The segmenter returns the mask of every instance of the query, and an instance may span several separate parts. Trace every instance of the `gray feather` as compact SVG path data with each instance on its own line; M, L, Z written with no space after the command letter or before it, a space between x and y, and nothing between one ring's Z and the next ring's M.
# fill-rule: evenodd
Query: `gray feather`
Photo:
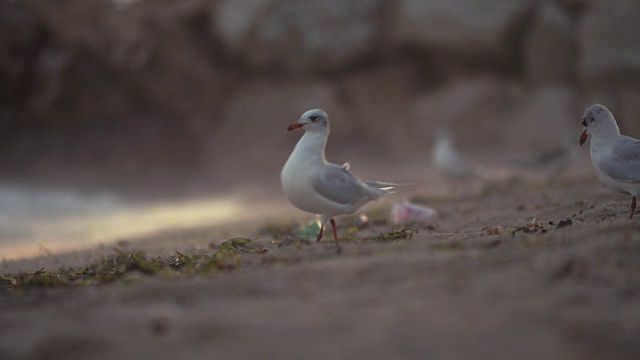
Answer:
M613 179L626 182L640 182L640 141L627 136L623 136L622 139L613 145L613 157L600 163L600 169Z
M333 202L344 205L351 205L369 199L375 198L363 182L349 172L346 168L332 164L328 164L324 169L323 173L314 181L313 186L314 190L322 196Z

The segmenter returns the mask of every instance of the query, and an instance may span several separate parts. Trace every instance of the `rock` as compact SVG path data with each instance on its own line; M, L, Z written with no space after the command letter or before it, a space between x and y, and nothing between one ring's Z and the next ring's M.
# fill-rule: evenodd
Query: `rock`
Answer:
M261 69L274 69L291 73L307 73L339 71L357 63L369 61L379 39L382 27L381 21L384 0L363 0L359 1L329 0L271 1L266 0L244 1L238 3L234 0L230 0L218 8L216 28L223 41L245 61L252 66Z
M352 147L355 141L361 141L360 145L365 145L379 156L410 153L412 149L408 139L410 135L407 128L410 105L419 85L415 76L416 70L409 64L392 63L379 66L353 73L340 82L344 93L343 97L350 110L353 126L351 133L354 137L350 143ZM393 123L397 126L389 126Z
M41 45L44 39L44 27L37 17L25 10L21 4L16 2L2 1L0 5L0 54L0 80L0 103L14 105L25 101L25 90L30 90L29 73L37 60L37 56L41 49Z
M567 218L567 219L559 221L556 227L556 229L559 229L564 227L571 226L573 225L573 221L569 218Z
M106 106L113 116L136 111L135 107L143 103L149 108L164 108L165 112L211 116L220 105L222 77L212 65L206 48L197 40L189 21L198 16L207 14L207 8L195 1L155 6L146 2L134 2L119 10L109 1L96 1L90 4L82 1L72 1L68 4L52 2L34 4L34 11L39 14L49 31L48 58L41 58L45 68L53 68L48 63L61 58L67 60L55 71L74 75L65 75L61 90L65 96L87 98L87 102L106 103L105 98L113 98L113 103ZM106 93L81 91L75 94L77 86L71 83L91 79L97 87ZM79 114L88 117L94 117L94 114ZM56 77L52 70L48 77ZM75 11L68 11L68 7L72 7ZM123 100L119 94L125 94Z
M461 148L479 148L485 146L495 147L498 143L503 142L506 134L503 130L509 120L509 115L518 107L522 94L522 88L516 83L509 80L503 80L490 76L483 75L471 78L455 79L441 87L417 97L412 108L410 131L413 145L416 151L422 150L429 151L433 143L434 129L439 126L448 125L456 132L456 144Z
M415 0L400 0L392 26L393 39L408 46L426 51L430 54L437 53L451 53L467 62L476 63L499 60L504 64L517 58L517 44L523 29L523 25L531 6L531 0L498 1L486 0L481 1L467 0L435 0L431 1Z
M134 5L140 1L142 0L111 0L111 1L115 6L118 10L123 10Z
M579 75L583 83L591 85L610 85L624 83L636 86L640 83L640 21L640 3L636 0L614 0L610 1L593 1L587 9L578 29L578 38L580 54Z
M531 83L552 83L565 82L573 78L573 68L576 58L575 30L571 20L558 5L550 2L545 2L539 8L533 20L532 28L526 39L524 46L524 56L526 76Z
M615 116L623 134L631 136L640 140L640 89L636 87L625 87L627 88L620 89L618 94L619 110Z
M550 150L568 144L574 144L577 149L577 137L580 131L580 117L583 110L579 108L577 95L575 89L565 85L548 85L531 89L523 96L519 106L509 120L505 130L510 136L506 137L505 146L516 150L531 151Z
M560 6L567 11L576 12L583 10L587 5L588 7L588 3L592 2L594 0L555 0L554 2Z
M2 168L11 166L26 177L68 181L102 184L109 183L116 176L122 183L161 178L179 180L181 172L196 174L202 165L200 154L201 130L215 120L228 89L226 82L227 75L212 66L209 51L200 41L194 20L208 13L204 7L187 8L184 1L172 8L138 1L118 11L110 1L87 2L70 0L63 2L24 1L18 4L33 18L35 35L17 27L12 36L24 37L24 53L17 53L26 66L22 70L23 85L12 83L13 91L19 91L21 101L12 103L16 114L2 114L2 122L12 122L12 132L7 132L3 150L5 160ZM15 24L31 26L26 18Z
M215 11L215 17L212 28L214 37L218 37L233 53L238 53L242 52L246 42L251 34L256 23L260 22L263 15L267 8L273 4L277 0L228 0L224 1L220 1Z
M548 150L566 144L569 140L577 145L575 136L579 133L579 117L581 113L576 92L573 88L565 85L552 85L528 89L511 80L501 80L488 76L479 76L469 79L459 79L418 98L413 107L413 125L410 133L430 141L421 143L415 138L412 142L416 149L422 147L425 151L431 148L435 127L448 124L456 134L456 145L466 152L477 149L482 149L503 155L510 151L519 152L529 152L533 150Z

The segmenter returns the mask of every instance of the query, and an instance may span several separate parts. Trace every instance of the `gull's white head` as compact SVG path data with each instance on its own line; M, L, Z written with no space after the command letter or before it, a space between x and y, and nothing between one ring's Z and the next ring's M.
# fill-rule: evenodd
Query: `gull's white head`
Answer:
M329 121L328 116L324 110L318 109L314 109L304 112L299 120L293 123L288 126L287 131L291 131L303 127L305 131L314 132L329 132Z
M581 124L585 127L580 137L580 145L583 145L589 136L596 136L619 135L620 133L618 126L613 115L605 106L598 104L594 104L587 108L584 114L583 113Z

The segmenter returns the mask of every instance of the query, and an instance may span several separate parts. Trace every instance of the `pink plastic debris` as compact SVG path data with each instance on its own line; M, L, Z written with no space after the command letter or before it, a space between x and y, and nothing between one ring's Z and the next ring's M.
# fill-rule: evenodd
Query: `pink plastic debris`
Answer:
M430 207L409 202L405 201L406 202L398 203L394 204L392 211L393 223L397 225L401 225L409 223L423 222L437 215L437 211Z

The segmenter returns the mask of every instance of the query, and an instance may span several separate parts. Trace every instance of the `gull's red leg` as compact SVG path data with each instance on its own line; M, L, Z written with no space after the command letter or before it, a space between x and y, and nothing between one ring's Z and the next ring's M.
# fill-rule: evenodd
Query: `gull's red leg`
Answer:
M323 232L324 224L321 224L319 234L317 235L316 242L318 242L322 239L323 235Z
M636 209L636 196L633 196L632 199L631 209L631 213L629 219L632 219L635 211Z
M336 228L336 224L334 219L332 218L331 217L330 222L331 223L333 230L334 238L337 246L339 246L338 238Z

